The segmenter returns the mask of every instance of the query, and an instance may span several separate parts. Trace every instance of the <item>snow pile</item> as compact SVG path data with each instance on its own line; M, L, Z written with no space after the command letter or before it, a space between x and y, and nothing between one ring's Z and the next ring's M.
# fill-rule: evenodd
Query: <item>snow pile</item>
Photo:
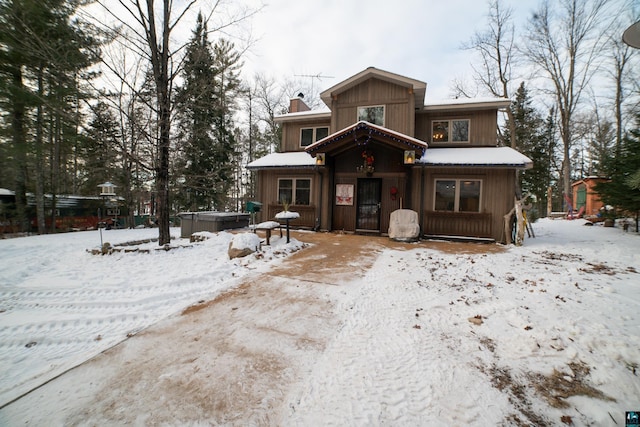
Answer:
M283 220L289 220L296 219L300 217L300 215L298 212L288 211L280 211L282 212L278 212L275 216L276 219Z
M240 233L235 235L230 243L230 247L236 249L240 250L245 249L249 249L253 251L258 251L261 245L261 240L256 234L252 233Z

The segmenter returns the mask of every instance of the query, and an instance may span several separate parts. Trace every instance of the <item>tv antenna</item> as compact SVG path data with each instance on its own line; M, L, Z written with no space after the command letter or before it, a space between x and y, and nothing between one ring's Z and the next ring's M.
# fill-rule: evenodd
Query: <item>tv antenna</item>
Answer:
M311 74L293 75L296 77L309 78L311 81L311 85L312 97L315 94L314 83L316 80L319 82L323 79L329 79L336 78L333 76L325 76L321 74L323 73L319 73L317 74Z

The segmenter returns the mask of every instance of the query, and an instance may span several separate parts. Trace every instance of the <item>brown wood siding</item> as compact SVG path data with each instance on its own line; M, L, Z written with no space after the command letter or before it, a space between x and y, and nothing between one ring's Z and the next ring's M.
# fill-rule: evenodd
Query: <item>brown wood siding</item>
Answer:
M390 217L390 213L402 207L407 208L410 195L409 185L406 174L402 173L374 173L373 178L381 178L382 182L381 192L380 225L379 231L384 235L388 232ZM331 229L339 231L353 232L356 230L357 208L357 192L358 178L364 177L363 174L353 173L336 173L335 184L349 184L354 186L354 198L353 205L349 206L335 205L335 197L331 202L333 209L333 220ZM398 190L394 197L391 192L392 186Z
M301 122L295 122L283 123L282 128L282 136L281 151L285 152L298 151L303 151L305 147L301 147L300 144L301 129L306 128L329 127L329 133L330 135L333 131L330 126L330 119L325 119L321 120L313 120Z
M339 95L338 99L333 101L332 109L333 113L332 122L332 128L336 131L346 128L357 121L357 107L380 105L385 105L385 127L409 135L413 134L415 121L413 108L414 102L414 95L408 88L381 80L373 78L345 91Z
M425 213L425 235L460 236L483 238L493 238L491 215L490 213L484 213L436 212L427 210ZM430 230L436 231L431 234Z
M416 131L415 137L428 143L432 147L475 146L496 146L497 142L497 110L486 110L484 111L456 112L433 112L417 114L415 127ZM470 143L435 143L431 141L431 122L438 119L448 120L455 119L470 119Z
M300 220L292 221L291 225L295 227L302 227L315 228L320 212L317 207L321 204L320 180L320 174L316 171L309 169L279 169L275 170L264 170L258 171L258 180L256 201L263 203L263 209L258 214L256 220L260 222L274 220L275 214L283 210L283 205L278 203L278 178L306 178L311 179L311 184L310 205L290 205L289 210L299 212L301 216Z
M421 170L417 166L413 171L414 188L412 188L412 200L411 207L420 213L422 233L430 235L450 235L459 236L490 237L500 242L504 241L503 216L511 210L514 202L515 174L513 170L503 169L457 168L425 168ZM480 213L434 212L434 191L435 179L447 179L482 179Z
M355 231L356 226L357 196L357 179L359 175L355 173L336 173L334 180L334 186L332 190L332 194L335 194L335 186L339 184L346 184L353 185L354 191L354 197L353 204L348 206L335 204L335 195L330 202L333 207L333 212L331 229L337 231Z
M314 229L316 222L316 206L311 205L307 206L297 205L299 206L291 206L288 210L299 213L300 217L296 219L290 220L290 228L305 228ZM282 212L283 208L282 205L276 204L268 204L267 211L268 220L274 220L277 213ZM283 220L278 221L284 224Z
M366 146L356 146L343 154L336 157L334 165L336 172L355 172L357 167L363 165L364 160L362 156L364 150L369 151L374 157L374 165L375 171L394 172L406 172L407 170L404 164L404 151L388 146L376 141L373 141Z
M401 175L397 175L385 176L382 181L381 213L380 224L380 231L385 234L388 232L390 221L390 214L397 209L408 207L407 206L411 201L406 199L410 197L407 176L403 174ZM391 193L392 186L396 188L398 192L394 197Z

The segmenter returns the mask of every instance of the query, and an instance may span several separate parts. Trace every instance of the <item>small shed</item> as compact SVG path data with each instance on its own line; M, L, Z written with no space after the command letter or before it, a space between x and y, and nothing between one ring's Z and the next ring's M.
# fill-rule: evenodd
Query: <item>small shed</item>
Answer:
M573 208L577 211L584 207L583 216L596 216L604 205L594 187L599 183L608 181L606 178L594 176L590 176L577 181L572 184L572 192Z
M181 238L189 238L193 233L203 231L216 232L229 229L241 228L248 227L250 219L250 213L206 211L204 212L183 212L178 215L181 219Z

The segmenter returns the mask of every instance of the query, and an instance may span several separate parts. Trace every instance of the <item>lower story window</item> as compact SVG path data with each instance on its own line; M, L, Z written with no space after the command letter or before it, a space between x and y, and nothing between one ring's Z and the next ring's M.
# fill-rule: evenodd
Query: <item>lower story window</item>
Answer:
M481 180L455 179L437 179L435 182L435 193L434 210L439 211L470 212L480 212Z
M282 204L299 205L309 205L310 203L311 179L307 178L280 178L278 181L278 203Z

